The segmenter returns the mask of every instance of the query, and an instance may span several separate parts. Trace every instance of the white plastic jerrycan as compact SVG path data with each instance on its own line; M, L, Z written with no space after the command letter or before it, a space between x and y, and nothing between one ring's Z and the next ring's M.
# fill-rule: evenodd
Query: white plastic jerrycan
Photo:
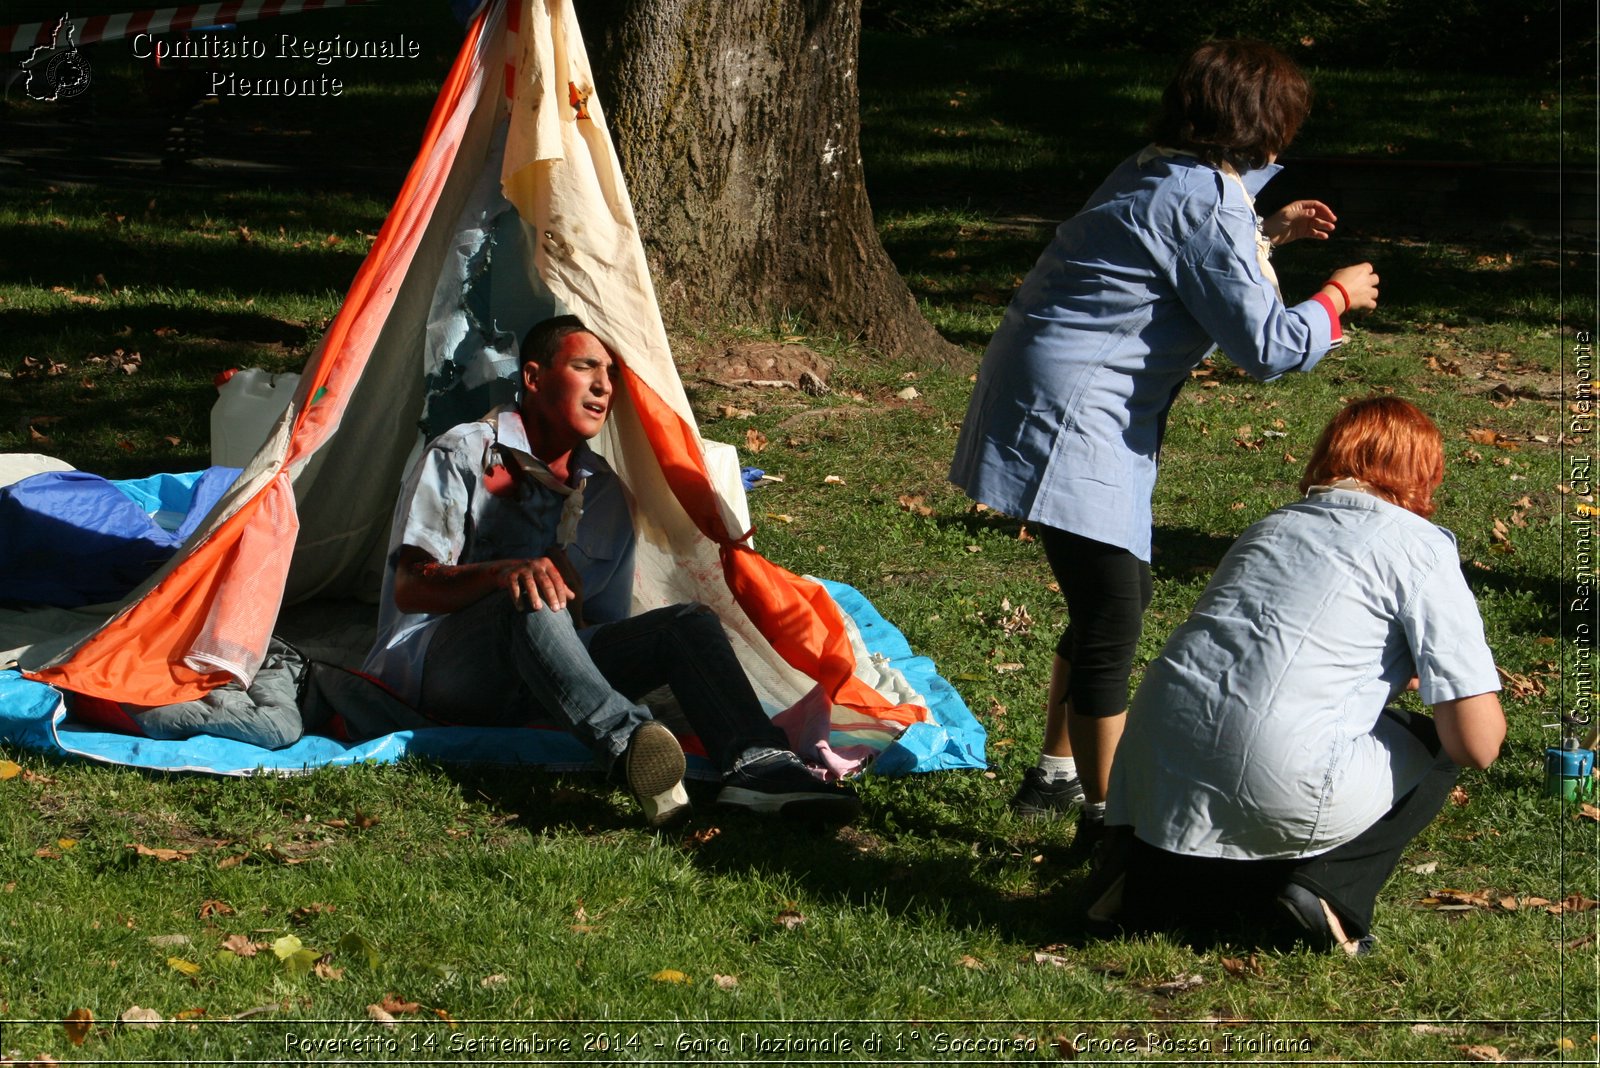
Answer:
M211 461L214 466L246 467L267 438L274 424L287 407L297 387L300 375L291 372L272 374L258 367L222 373L217 379L219 396L211 411Z

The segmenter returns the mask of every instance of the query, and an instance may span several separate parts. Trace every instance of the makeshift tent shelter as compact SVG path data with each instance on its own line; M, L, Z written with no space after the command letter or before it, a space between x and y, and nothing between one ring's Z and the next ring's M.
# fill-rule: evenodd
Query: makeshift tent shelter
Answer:
M372 598L377 588L395 494L423 437L506 399L503 377L516 371L516 340L531 323L564 310L578 315L621 356L621 387L607 429L594 445L612 462L634 499L638 542L635 607L640 610L686 600L704 601L720 615L759 694L798 742L826 760L848 750L890 753L883 770L982 765L982 732L950 687L908 652L867 656L854 631L895 633L861 600L854 629L821 584L791 575L758 556L735 520L738 479L714 481L666 339L624 182L604 121L570 0L493 0L476 18L432 113L418 158L343 304L268 440L181 552L109 614L39 611L0 617L0 649L19 651L27 678L0 675L0 737L128 763L233 770L369 757L374 751L201 754L147 742L135 752L82 731L68 739L45 687L142 707L194 699L221 685L248 682L261 664L283 607L316 598ZM488 752L484 742L406 738L377 751ZM909 665L915 685L890 660Z

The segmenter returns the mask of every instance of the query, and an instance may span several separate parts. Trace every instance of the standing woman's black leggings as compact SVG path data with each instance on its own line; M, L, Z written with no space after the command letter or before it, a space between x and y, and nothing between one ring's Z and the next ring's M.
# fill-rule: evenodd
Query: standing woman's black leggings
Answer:
M1068 699L1075 714L1096 719L1114 716L1126 711L1131 668L1142 628L1143 616L1153 596L1150 564L1124 549L1043 525L1037 529L1050 566L1068 606L1069 622L1057 645L1057 654L1071 665L1068 687Z

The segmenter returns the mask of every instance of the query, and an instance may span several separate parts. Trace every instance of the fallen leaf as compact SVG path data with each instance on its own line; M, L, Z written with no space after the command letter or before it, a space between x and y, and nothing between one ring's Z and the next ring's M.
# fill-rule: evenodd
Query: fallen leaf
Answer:
M366 1009L368 1017L384 1026L394 1028L398 1023L393 1015L377 1004L369 1004Z
M1460 911L1478 908L1489 909L1494 905L1487 891L1470 891L1444 888L1431 891L1422 901L1423 905L1441 911Z
M1459 1028L1444 1026L1428 1023L1417 1023L1412 1025L1410 1029L1413 1033L1431 1035L1452 1035L1459 1032Z
M736 977L729 975L713 974L712 979L713 983L720 989L725 990L730 990L735 988L739 985L739 981Z
M369 968L375 968L379 963L381 956L376 947L360 934L353 931L342 936L337 944L339 952L351 956L357 956L363 959Z
M1007 635L1024 635L1028 634L1034 621L1026 606L1021 605L1009 610L1009 614L1001 620L1001 630ZM1002 605L1003 610L1009 608L1009 602Z
M190 944L192 940L189 936L181 934L171 934L169 935L153 936L147 939L150 945L160 948Z
M1236 978L1243 979L1251 976L1260 977L1264 975L1264 971L1256 955L1252 954L1245 959L1225 957L1221 959L1221 963L1228 974Z
M1434 873L1438 868L1438 862L1434 861L1414 866L1409 869L1412 873L1425 875Z
M228 904L219 900L212 899L203 902L199 910L199 919L205 919L215 916L235 915L235 910Z
M78 1008L70 1011L63 1020L63 1025L69 1039L74 1046L81 1046L90 1032L94 1018L93 1012L85 1008Z
M1467 437L1476 444L1489 445L1495 445L1500 436L1496 430L1484 428L1476 428L1467 430Z
M1466 790L1459 786L1455 786L1449 795L1449 802L1458 807L1464 807L1469 803L1470 797Z
M743 419L753 417L756 413L752 410L739 408L732 405L725 405L720 408L721 417L725 419Z
M792 516L780 513L768 513L766 517L775 521L787 524L794 521Z
M926 517L933 515L933 509L924 503L924 498L920 495L903 495L897 497L897 502L903 510Z
M667 983L686 985L692 983L692 979L684 973L675 969L664 969L650 976L653 981Z
M509 980L508 976L499 973L487 976L480 980L480 987L487 989L492 989L505 985Z
M22 769L18 764L9 760L0 760L0 781L8 780L14 778L19 775Z
M1600 822L1600 808L1588 803L1580 803L1580 808L1576 818L1582 818L1597 822Z
M340 243L342 239L338 234L329 234L323 241L324 246L331 247Z
M896 393L897 398L906 401L910 401L918 399L922 395L915 387L907 386Z
M1032 952L1032 961L1037 964L1045 964L1055 967L1067 967L1071 965L1071 961L1066 956L1042 950Z
M1172 997L1204 984L1205 980L1202 976L1194 973L1184 973L1173 979L1148 987L1149 992L1164 997Z
M182 958L168 957L167 962L168 966L174 970L191 977L199 975L203 969L200 964Z
M313 972L319 979L334 981L342 980L345 969L332 967L324 958L316 962L313 968Z
M315 902L295 909L289 915L290 921L298 925L304 925L317 915L330 914L336 911L337 906L319 902Z
M186 860L196 852L195 850L179 850L164 848L153 848L140 844L131 843L126 846L134 851L137 855L150 857L160 862L181 861Z
M786 909L779 912L774 918L774 924L791 930L803 925L807 922L806 917L797 911L790 909Z
M386 995L378 1005L385 1012L395 1015L413 1014L419 1011L421 1007L419 1003L403 1000L391 993Z
M748 428L745 437L747 450L752 453L758 453L764 450L768 443L766 435L754 428Z
M1546 686L1542 680L1534 677L1513 673L1497 666L1497 670L1508 694L1514 698L1525 698L1543 695L1546 691Z
M1457 1047L1469 1061L1490 1062L1504 1062L1505 1058L1497 1048L1489 1045L1466 1045Z
M1558 903L1548 906L1546 911L1555 914L1591 911L1600 906L1600 901L1587 898L1579 894L1572 894Z
M118 1021L127 1026L141 1026L155 1029L163 1020L161 1014L155 1010L133 1005L121 1014Z
M836 475L829 474L823 480L823 484L844 484L844 479Z
M970 970L983 970L985 966L982 961L970 955L962 955L959 959L958 963Z
M685 837L683 844L688 848L694 849L705 845L720 835L721 831L719 827L712 826L694 831Z
M994 670L1000 674L1008 674L1023 670L1025 665L1019 662L1007 662L994 665Z
M258 952L261 946L243 934L233 934L223 941L221 949L242 958L254 957Z

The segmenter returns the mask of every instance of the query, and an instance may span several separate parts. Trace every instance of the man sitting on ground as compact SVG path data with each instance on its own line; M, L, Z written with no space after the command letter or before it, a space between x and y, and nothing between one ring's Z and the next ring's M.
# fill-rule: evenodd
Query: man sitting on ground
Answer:
M725 780L717 802L757 812L826 820L851 819L860 809L853 789L820 781L789 749L784 733L769 721L716 616L702 604L679 604L630 617L635 529L620 480L587 443L606 423L613 395L612 354L576 316L560 316L535 325L522 344L522 400L449 430L431 442L401 493L393 525L377 641L364 667L431 718L460 725L522 725L542 715L563 725L590 748L601 768L619 773L639 799L649 824L658 827L688 813L684 755L675 736L636 701L665 683Z

